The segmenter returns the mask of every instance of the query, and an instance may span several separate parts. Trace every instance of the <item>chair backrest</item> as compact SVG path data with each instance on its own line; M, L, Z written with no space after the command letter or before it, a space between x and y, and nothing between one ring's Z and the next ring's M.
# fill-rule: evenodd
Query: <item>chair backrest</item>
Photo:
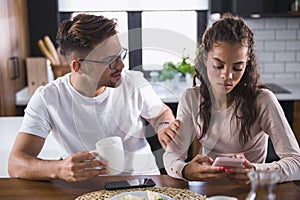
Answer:
M1 160L0 165L0 178L4 177L8 177L8 163L9 155L14 144L15 139L17 136L18 132L23 120L23 117L0 117L0 139L1 143L0 148L0 156ZM49 160L50 159L54 160L53 159L57 160L61 158L60 149L60 148L57 143L54 139L51 133L50 134L46 140L42 150L40 154L37 156L40 158Z
M18 130L21 125L23 118L24 117L0 117L0 139L1 143L0 150L0 156L2 160L0 163L0 177L8 177L8 171L7 173L8 165L8 161L9 155L14 143L16 137L18 132Z
M2 80L2 75L0 72L0 116L3 116L4 114L4 112L3 107L4 109L3 101L4 93L3 95L2 89L3 85Z

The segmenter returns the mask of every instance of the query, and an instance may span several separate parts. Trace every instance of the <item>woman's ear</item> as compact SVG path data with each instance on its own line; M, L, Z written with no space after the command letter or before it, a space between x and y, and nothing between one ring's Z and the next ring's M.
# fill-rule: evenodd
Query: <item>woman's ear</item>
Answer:
M77 72L78 72L81 66L81 63L77 60L72 60L71 66L74 71Z

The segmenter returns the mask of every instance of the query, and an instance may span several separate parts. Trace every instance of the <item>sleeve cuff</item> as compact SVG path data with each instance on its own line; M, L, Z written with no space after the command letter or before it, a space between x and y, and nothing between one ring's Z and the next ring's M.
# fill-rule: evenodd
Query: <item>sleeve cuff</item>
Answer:
M188 181L184 178L183 179L182 172L183 168L188 164L183 162L182 163L178 163L174 166L171 166L167 168L167 171L169 175L175 178L176 178Z
M254 167L256 171L280 171L281 169L281 167L276 163L265 163L263 164L253 163Z

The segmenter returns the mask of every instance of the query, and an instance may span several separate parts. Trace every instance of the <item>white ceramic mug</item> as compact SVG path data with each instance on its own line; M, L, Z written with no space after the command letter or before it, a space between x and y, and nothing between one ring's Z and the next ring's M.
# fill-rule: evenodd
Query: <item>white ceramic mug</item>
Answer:
M95 152L98 154L96 158L100 160L104 160L108 161L108 167L107 165L108 174L112 175L116 175L119 174L124 171L124 167L125 159L124 150L122 140L121 138L117 136L112 136L114 137L109 137L99 140L96 144L96 150L91 151L91 152Z

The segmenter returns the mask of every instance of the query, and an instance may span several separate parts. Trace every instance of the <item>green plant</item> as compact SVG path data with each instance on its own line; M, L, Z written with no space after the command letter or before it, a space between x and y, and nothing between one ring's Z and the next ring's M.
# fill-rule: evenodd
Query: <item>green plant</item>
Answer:
M187 73L188 73L192 75L194 74L195 69L194 65L188 62L189 57L184 57L183 55L182 60L181 62L177 64L177 68L179 72L181 72L184 77Z
M178 71L176 68L176 66L173 62L169 61L170 62L166 62L163 64L163 68L160 72L159 80L172 80L175 76Z
M179 62L175 64L171 61L168 61L163 64L163 68L160 72L159 80L172 80L175 76L177 73L181 73L182 76L185 77L187 73L191 74L191 76L193 76L195 69L194 65L193 64L189 62L189 57L183 55L182 58L181 62Z

